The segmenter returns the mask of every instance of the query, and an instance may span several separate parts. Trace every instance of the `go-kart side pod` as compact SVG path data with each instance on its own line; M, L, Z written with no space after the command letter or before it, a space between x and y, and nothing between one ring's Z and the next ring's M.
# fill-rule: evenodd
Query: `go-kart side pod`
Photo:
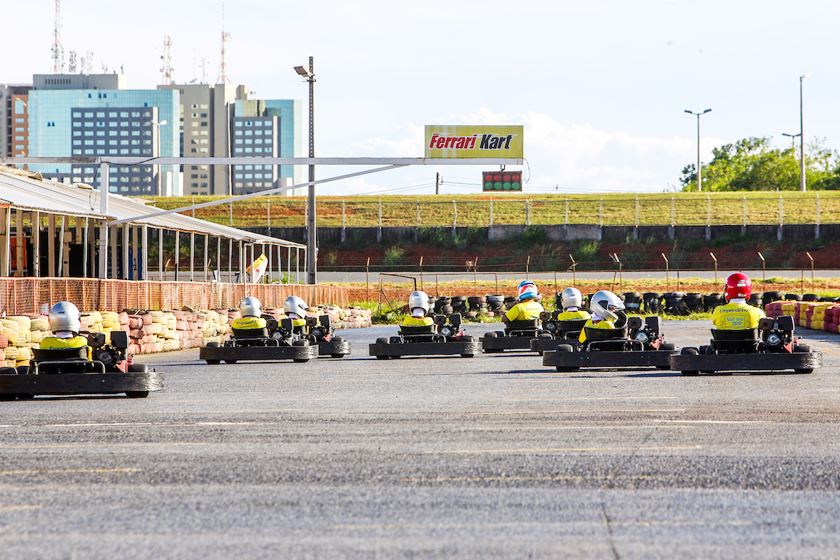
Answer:
M270 346L224 346L211 343L199 349L199 359L206 361L210 365L216 365L223 361L229 364L234 364L240 361L284 361L291 360L298 363L303 363L318 357L319 349L317 345L309 345L307 341L295 341L299 342L306 342L306 344L289 346L284 345Z
M701 373L730 372L771 372L792 371L802 374L811 374L813 370L822 366L822 352L814 351L807 345L798 345L793 348L793 353L784 352L729 354L701 353L699 348L689 347L682 349L681 353L671 357L671 369L679 371L686 376L695 376Z
M131 398L146 398L150 392L163 390L163 375L141 364L132 364L126 373L119 372L109 373L56 373L40 374L30 373L30 368L21 368L13 373L0 373L0 400L29 399L37 395L100 395L125 394Z
M670 359L674 352L673 344L664 343L662 350L597 351L576 350L571 344L561 344L553 351L543 353L543 366L556 367L557 371L563 372L576 371L582 368L616 369L625 368L653 368L665 370L671 369Z
M451 340L444 342L423 341L419 342L400 342L398 337L393 337L391 341L386 338L380 338L373 344L369 344L369 355L374 356L379 359L392 359L404 356L433 356L456 355L470 358L481 352L481 342L470 336L464 336L457 340Z

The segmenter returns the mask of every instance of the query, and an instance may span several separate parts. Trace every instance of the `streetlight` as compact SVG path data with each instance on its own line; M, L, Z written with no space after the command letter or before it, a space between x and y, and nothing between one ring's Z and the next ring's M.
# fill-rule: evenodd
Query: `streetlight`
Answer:
M315 182L315 167L311 162L308 167L309 173L309 181L307 203L308 214L307 225L307 266L308 276L307 283L316 284L317 280L317 242L315 185L311 183ZM310 55L308 69L303 66L295 66L294 71L309 83L309 158L315 158L314 141L314 86L315 82L314 65L314 58Z
M711 108L703 110L702 112L694 112L690 110L685 110L684 112L697 117L697 166L696 168L697 172L697 176L698 192L702 192L702 176L700 154L700 116L705 114L711 112Z
M800 181L801 191L806 191L806 180L805 159L804 136L804 107L803 88L804 80L811 75L806 73L799 77L800 85L800 146Z
M160 127L168 124L167 120L160 121L152 120L151 122L152 126L158 128L156 137L157 141L155 143L155 137L153 137L153 157L160 157ZM158 166L158 178L155 186L156 196L162 196L162 187L160 177L160 172ZM153 179L155 174L153 168Z
M796 138L802 136L799 133L795 134L786 133L782 133L782 136L788 137L791 139L791 143L792 149L794 152L794 158L795 156L795 140Z

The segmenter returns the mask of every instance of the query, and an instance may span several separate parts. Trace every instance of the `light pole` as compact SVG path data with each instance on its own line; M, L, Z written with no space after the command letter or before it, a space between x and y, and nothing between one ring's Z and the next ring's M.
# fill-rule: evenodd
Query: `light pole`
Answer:
M153 146L153 157L160 157L160 127L168 124L168 121L164 120L159 122L155 120L151 120L152 127L157 127L157 136L152 138ZM158 167L158 176L155 187L155 196L162 196L162 188L160 174L160 166L153 166L153 181L156 174L154 171L154 167Z
M804 107L803 86L805 77L806 79L810 75L806 73L799 77L800 85L800 147L800 183L801 191L806 192L806 177L805 158L804 135Z
M696 169L697 173L697 178L698 192L702 192L702 175L700 155L700 117L705 114L711 112L711 109L706 109L701 112L694 112L690 110L685 110L685 113L696 116L697 120L697 165Z
M314 180L315 182L315 167L311 162L308 167L309 173L309 181L307 203L308 214L307 225L307 284L317 284L317 237L316 214L316 198ZM315 82L314 65L314 58L310 55L308 71L304 66L294 66L296 73L304 78L309 84L309 158L315 158L314 141L314 86Z
M782 136L789 137L791 140L791 145L794 156L795 158L795 140L796 138L801 136L801 134L798 134L782 133Z

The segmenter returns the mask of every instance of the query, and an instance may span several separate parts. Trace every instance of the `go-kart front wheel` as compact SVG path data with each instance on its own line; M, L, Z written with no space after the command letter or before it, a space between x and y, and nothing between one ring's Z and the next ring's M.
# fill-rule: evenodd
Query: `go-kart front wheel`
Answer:
M146 398L149 396L150 392L148 391L128 391L130 392L126 392L126 396L131 399Z
M796 345L793 349L793 353L797 354L798 353L811 353L812 351L809 345ZM794 369L795 373L800 374L809 374L813 373L814 369L812 368L802 368L798 369Z
M556 347L555 352L560 353L569 353L574 352L574 348L568 344L561 344ZM579 367L564 366L557 365L555 368L557 372L574 372L579 371Z
M696 356L700 354L697 348L688 347L681 350L681 355L689 355ZM684 376L695 376L699 375L699 370L682 370L681 373Z

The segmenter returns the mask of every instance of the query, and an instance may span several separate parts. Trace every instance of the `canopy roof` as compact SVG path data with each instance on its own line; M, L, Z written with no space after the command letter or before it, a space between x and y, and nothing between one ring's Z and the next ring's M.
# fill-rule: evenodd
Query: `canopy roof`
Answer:
M144 201L115 194L109 194L107 216L99 213L99 192L86 185L69 185L41 178L38 174L0 165L0 205L8 205L25 210L98 219L129 219L133 224L184 232L203 234L251 243L276 245L294 248L305 248L304 245L235 228L180 214L171 214L149 218L138 218L153 211Z

